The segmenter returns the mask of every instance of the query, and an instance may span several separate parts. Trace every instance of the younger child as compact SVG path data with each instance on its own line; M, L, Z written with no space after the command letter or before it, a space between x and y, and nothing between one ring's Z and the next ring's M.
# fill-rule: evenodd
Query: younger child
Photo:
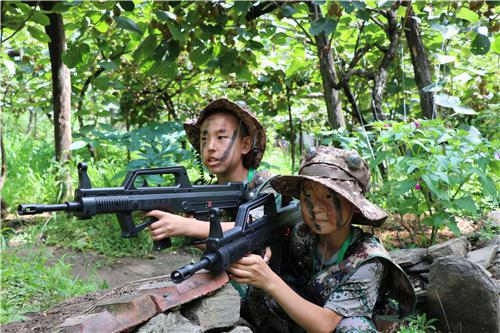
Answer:
M260 256L251 254L234 263L229 270L231 278L237 282L252 285L248 297L253 323L259 332L374 332L382 328L380 319L397 321L409 315L413 310L415 303L414 291L405 273L392 260L377 238L351 225L358 224L379 227L388 216L385 212L364 197L368 190L370 175L368 165L357 153L329 147L320 147L309 151L301 164L298 176L281 176L271 180L271 184L279 193L299 199L304 222L296 225L292 233L287 268L281 276L274 273Z

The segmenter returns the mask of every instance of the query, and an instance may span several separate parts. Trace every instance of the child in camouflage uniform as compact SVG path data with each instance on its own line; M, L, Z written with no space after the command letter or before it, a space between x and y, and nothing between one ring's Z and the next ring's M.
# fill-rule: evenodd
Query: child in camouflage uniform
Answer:
M368 190L370 174L367 164L357 153L329 147L319 147L308 152L301 164L298 176L280 176L271 180L271 184L279 193L299 199L304 222L296 225L293 231L289 252L288 265L280 277L270 269L259 255L248 255L232 265L229 271L233 280L253 286L248 297L253 322L258 332L373 332L387 328L388 323L395 322L409 315L413 310L415 303L414 291L407 277L398 265L393 262L381 243L372 234L366 233L352 224L380 226L388 216L385 212L364 197Z

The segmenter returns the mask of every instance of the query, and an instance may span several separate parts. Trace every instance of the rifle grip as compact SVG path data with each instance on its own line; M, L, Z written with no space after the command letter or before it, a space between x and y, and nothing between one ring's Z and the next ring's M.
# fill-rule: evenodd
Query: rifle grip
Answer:
M153 251L159 252L160 251L166 248L172 247L171 246L171 239L169 238L164 238L164 239L157 241L153 241Z

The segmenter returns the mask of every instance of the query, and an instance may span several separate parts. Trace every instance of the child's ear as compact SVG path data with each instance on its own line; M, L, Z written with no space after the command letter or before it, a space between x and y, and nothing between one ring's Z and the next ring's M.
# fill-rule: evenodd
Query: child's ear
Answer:
M252 136L247 136L243 138L243 143L242 152L243 156L244 154L248 154L251 150L253 145L253 141L251 137Z

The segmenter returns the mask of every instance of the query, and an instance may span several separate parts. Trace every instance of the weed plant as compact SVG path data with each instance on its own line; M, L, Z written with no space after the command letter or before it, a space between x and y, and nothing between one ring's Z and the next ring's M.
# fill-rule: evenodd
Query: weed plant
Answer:
M2 254L0 302L0 323L6 323L23 319L25 313L44 311L60 301L74 296L86 294L104 287L93 282L87 282L72 277L71 266L65 263L62 259L56 260L52 265L48 262L53 259L49 251L43 246L34 251L28 248L8 251ZM20 254L21 250L28 253Z

